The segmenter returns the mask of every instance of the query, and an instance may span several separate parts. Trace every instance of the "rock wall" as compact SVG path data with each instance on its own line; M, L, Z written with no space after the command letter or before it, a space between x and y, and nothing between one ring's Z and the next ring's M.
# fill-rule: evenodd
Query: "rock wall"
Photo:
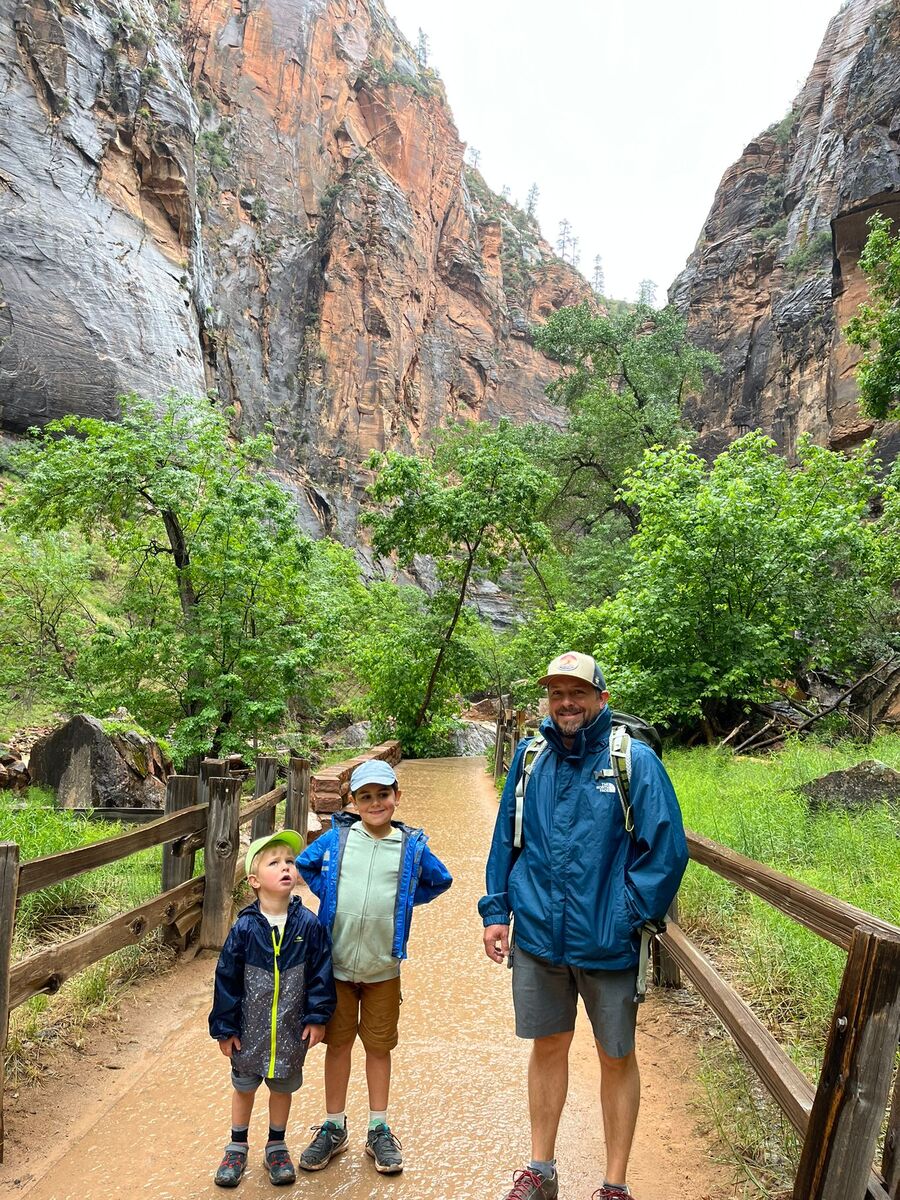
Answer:
M874 435L885 458L900 454L900 431L896 424L878 426L858 414L853 368L859 355L842 339L841 330L866 292L857 260L866 236L865 220L875 209L900 219L900 4L895 0L850 0L831 21L809 78L786 117L756 138L724 176L694 252L668 295L686 315L694 338L721 356L723 372L692 405L687 417L701 435L701 446L712 454L748 428L762 427L790 455L803 432L832 447L849 448Z
M0 429L16 432L69 412L113 416L118 393L213 392L235 410L235 428L252 432L273 425L284 480L299 496L310 528L352 537L365 457L371 449L411 446L453 416L560 419L543 395L555 368L530 345L529 324L590 294L583 278L554 257L535 225L469 172L441 82L415 56L377 0L115 0L90 5L77 0L0 0L0 329Z

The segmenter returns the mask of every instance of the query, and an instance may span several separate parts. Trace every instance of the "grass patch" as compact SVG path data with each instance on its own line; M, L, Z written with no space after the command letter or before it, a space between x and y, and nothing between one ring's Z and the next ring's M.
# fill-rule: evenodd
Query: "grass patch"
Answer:
M38 995L11 1012L6 1071L13 1083L39 1077L46 1050L60 1042L80 1047L88 1027L114 1010L124 989L141 976L156 973L171 961L171 952L163 946L157 929L136 945L127 947L88 967L66 982L55 997ZM23 897L17 915L13 952L14 961L27 957L49 945L65 941L160 893L162 846L153 848ZM0 792L0 817L5 839L18 843L22 862L111 838L126 829L121 823L93 822L56 809L52 793L31 787L23 796Z
M869 745L795 743L770 758L739 758L714 750L672 751L665 759L677 791L687 827L893 923L900 924L900 811L884 804L860 813L810 811L795 789L802 783L873 756L900 770L900 736L882 736ZM681 919L687 930L711 952L720 970L766 1023L791 1057L813 1082L817 1079L827 1032L847 954L701 865L690 863L680 895ZM759 1175L759 1195L770 1195L774 1176L781 1185L796 1166L798 1144L783 1122L773 1122L773 1110L728 1045L710 1059L705 1080L711 1111L723 1141L734 1149L752 1186Z

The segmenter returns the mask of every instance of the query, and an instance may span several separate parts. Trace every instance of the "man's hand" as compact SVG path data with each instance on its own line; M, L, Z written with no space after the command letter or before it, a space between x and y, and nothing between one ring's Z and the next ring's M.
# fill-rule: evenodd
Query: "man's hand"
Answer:
M500 965L509 954L509 924L495 924L485 927L483 936L484 948L488 958Z
M232 1036L226 1039L218 1041L219 1048L223 1055L230 1059L234 1051L241 1051L241 1040L236 1036Z
M308 1048L310 1049L321 1042L324 1036L325 1030L325 1026L321 1024L307 1024L302 1031L302 1040L308 1040Z

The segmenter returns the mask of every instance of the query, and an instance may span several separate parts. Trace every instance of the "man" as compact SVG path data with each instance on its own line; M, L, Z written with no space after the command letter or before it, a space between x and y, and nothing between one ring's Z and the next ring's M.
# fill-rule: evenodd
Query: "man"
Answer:
M527 1077L533 1154L528 1167L516 1173L506 1200L557 1200L558 1186L554 1154L557 1131L568 1088L568 1054L574 1031L578 995L582 997L592 1025L601 1067L601 1100L607 1155L606 1179L592 1200L620 1200L629 1194L626 1172L639 1107L640 1081L634 1046L637 971L642 928L646 922L663 918L676 893L688 860L679 806L666 771L652 750L635 739L631 745L630 797L634 828L628 831L610 756L611 715L604 677L592 656L568 651L552 661L540 683L548 689L549 715L539 729L547 744L534 760L523 799L521 849L516 849L516 786L522 772L526 741L517 750L503 792L486 870L487 894L479 903L486 955L497 964L510 955L517 1036L534 1040ZM515 918L513 951L510 936L510 913Z

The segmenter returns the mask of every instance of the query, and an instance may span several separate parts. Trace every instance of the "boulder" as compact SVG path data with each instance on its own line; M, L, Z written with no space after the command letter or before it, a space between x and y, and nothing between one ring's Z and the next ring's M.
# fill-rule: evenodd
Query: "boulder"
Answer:
M452 738L454 754L461 757L473 757L493 753L496 736L496 723L489 721L463 721L461 727L453 731Z
M812 808L827 807L858 811L886 802L900 808L900 773L879 760L865 760L848 769L832 772L802 785L798 789L806 798Z
M99 720L81 713L39 740L32 749L29 765L33 784L56 790L58 805L64 808L109 807L164 808L165 780L172 766L156 742L136 730L107 733Z
M359 721L341 730L337 737L335 744L354 748L362 748L371 745L371 721Z

